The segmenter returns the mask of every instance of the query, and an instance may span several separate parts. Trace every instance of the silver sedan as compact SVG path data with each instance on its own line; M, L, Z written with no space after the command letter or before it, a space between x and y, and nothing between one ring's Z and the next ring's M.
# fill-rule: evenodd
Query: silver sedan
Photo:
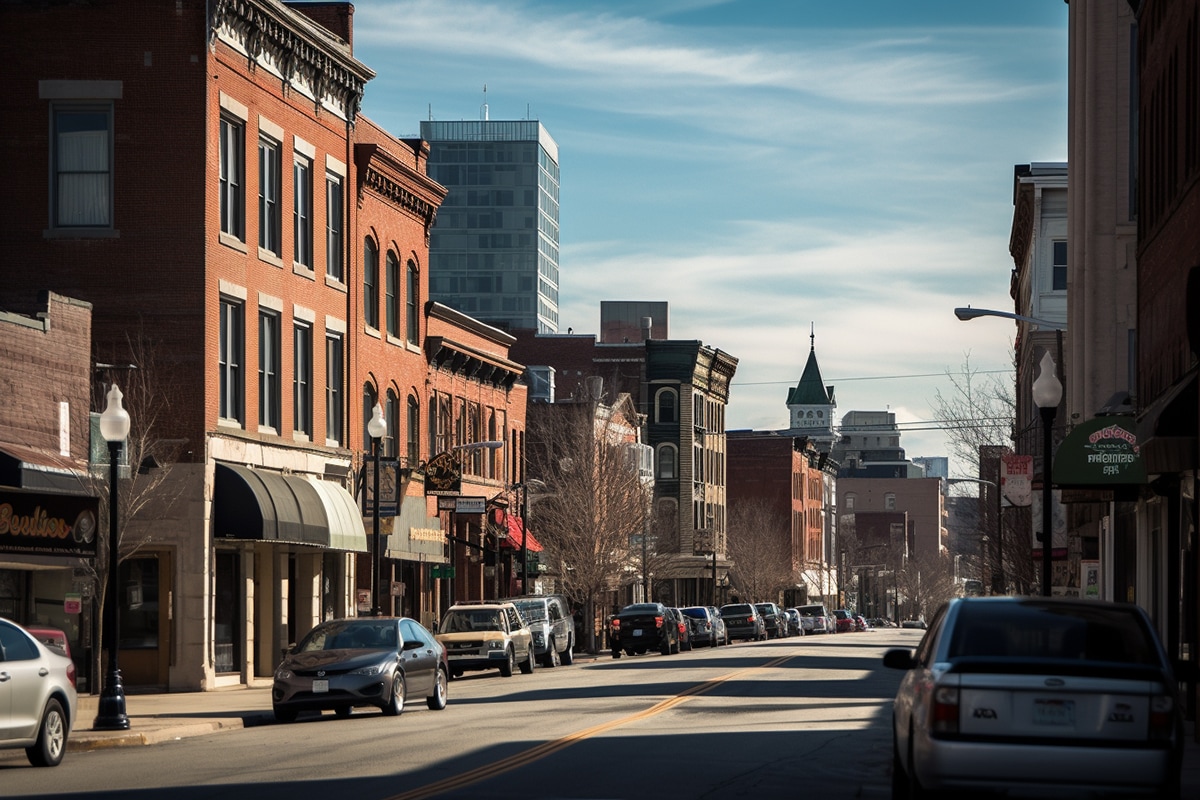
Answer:
M75 682L75 666L70 659L47 648L15 622L0 617L0 748L24 748L29 761L36 766L57 766L65 754L68 737L77 715L77 696Z

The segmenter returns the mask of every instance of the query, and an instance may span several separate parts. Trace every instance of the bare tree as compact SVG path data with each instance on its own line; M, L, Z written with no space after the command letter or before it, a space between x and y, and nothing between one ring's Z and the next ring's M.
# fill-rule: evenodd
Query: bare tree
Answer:
M598 608L620 585L640 579L630 544L646 533L649 496L629 447L637 437L638 422L594 400L533 406L529 416L529 472L546 484L537 506L538 534L549 560L560 567L559 579L563 593L584 608L584 620L590 620L585 636L587 650L596 651Z
M732 563L732 578L734 586L745 602L777 602L782 590L794 582L791 552L791 520L764 501L757 498L732 502L728 512L727 533L727 550Z
M931 552L907 558L899 567L896 574L897 592L899 596L901 614L908 618L928 618L944 602L957 594L957 588L949 560Z
M959 372L946 371L952 387L948 394L936 390L933 405L933 414L950 441L951 455L966 465L965 474L978 475L981 448L989 446L1011 446L1015 421L1015 380L1013 372L1004 375L984 374L970 364L970 354L966 353Z

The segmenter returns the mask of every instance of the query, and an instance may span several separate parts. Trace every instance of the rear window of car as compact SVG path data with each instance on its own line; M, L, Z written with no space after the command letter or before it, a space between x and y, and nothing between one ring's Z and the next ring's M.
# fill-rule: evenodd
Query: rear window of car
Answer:
M651 604L643 603L641 604L633 604L628 606L623 609L622 613L652 613L656 614L660 613L660 606L656 604Z
M731 615L748 614L753 613L753 608L748 604L735 604L731 605L727 605L722 607L721 611L723 615Z
M826 616L826 612L822 606L804 606L799 609L799 612L804 616L814 617L821 616Z
M1153 641L1138 616L1130 610L1108 607L1064 606L1023 602L963 605L955 621L955 629L949 650L950 657L968 656L1065 659L1144 665L1159 664L1159 659Z
M680 609L686 616L698 619L707 620L709 612L703 608L698 608L688 607Z

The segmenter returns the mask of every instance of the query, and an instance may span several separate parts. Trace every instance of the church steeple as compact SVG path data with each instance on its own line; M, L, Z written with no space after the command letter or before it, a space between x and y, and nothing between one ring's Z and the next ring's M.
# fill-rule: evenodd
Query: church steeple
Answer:
M836 406L833 387L825 384L821 374L815 351L815 323L810 330L810 350L804 370L798 384L789 390L787 401L790 419L790 430L802 432L816 440L826 440L832 444L833 432L833 411Z

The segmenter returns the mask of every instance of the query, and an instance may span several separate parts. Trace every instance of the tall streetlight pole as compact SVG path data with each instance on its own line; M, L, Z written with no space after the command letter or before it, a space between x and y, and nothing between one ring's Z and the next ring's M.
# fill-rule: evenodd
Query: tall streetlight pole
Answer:
M1032 386L1033 400L1040 410L1043 427L1042 531L1042 595L1048 597L1052 594L1053 495L1052 490L1052 429L1058 406L1062 397L1063 388L1055 373L1055 362L1047 351L1041 360L1039 374Z
M130 418L122 404L123 395L114 382L107 395L107 405L100 417L100 433L108 443L110 462L109 522L108 539L109 560L105 598L105 632L108 644L108 664L93 726L93 730L128 730L130 726L119 666L119 618L117 600L119 559L118 510L119 458L121 449L129 434Z
M373 408L371 417L367 425L367 431L372 441L373 457L373 496L372 500L373 520L372 581L372 616L379 616L383 613L380 595L382 581L381 568L382 561L380 527L380 457L381 441L388 430L381 405L377 402Z

